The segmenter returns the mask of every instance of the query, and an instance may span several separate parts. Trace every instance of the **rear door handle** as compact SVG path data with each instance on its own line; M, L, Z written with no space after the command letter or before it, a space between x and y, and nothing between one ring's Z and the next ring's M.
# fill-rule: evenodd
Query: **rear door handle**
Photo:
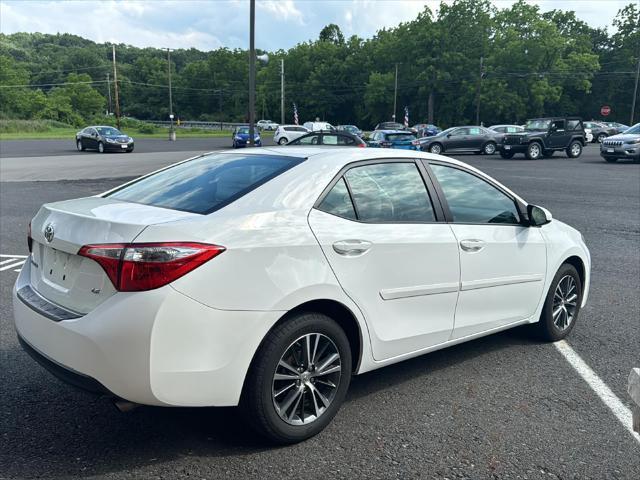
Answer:
M371 248L372 244L371 242L365 240L353 239L346 240L338 241L332 245L335 252L341 255L346 256L356 256L361 255L365 253Z
M482 250L485 246L485 242L481 240L475 239L466 239L460 241L460 245L461 249L467 252L478 252Z

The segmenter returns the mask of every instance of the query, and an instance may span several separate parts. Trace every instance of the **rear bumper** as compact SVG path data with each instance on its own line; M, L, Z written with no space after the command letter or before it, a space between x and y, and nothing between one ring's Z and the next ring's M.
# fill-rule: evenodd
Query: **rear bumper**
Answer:
M16 330L25 350L58 378L86 390L110 394L136 403L152 405L199 406L232 406L238 404L245 376L254 354L267 333L283 312L239 311L217 310L200 304L169 286L146 292L115 294L86 315L75 319L55 321L36 311L18 297L17 290L29 284L29 269L25 268L20 274L13 292L13 307Z

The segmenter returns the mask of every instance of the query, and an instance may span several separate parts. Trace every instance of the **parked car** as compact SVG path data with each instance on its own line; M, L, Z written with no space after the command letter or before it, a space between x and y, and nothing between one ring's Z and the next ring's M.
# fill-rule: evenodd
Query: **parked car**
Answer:
M618 134L604 139L600 146L600 155L608 162L613 163L620 159L628 159L636 162L640 162L640 122L632 127L628 128L624 133Z
M384 122L377 124L374 130L408 130L404 125L396 122Z
M312 132L302 136L290 142L289 145L293 146L308 145L345 146L367 147L367 144L359 136L344 132L335 131L331 132L325 131L319 131L317 132Z
M276 130L274 134L274 142L280 145L284 145L310 132L309 130L303 126L297 125L280 125Z
M410 130L415 133L418 138L427 137L436 135L442 131L440 128L432 124L415 124Z
M602 123L610 128L612 128L616 131L615 135L616 134L622 133L631 128L627 125L616 122L600 122Z
M115 128L110 126L89 126L76 133L75 139L78 152L88 149L96 150L102 154L109 151L120 151L129 153L134 150L134 139Z
M520 132L524 130L524 127L519 125L494 125L487 128L498 133L515 133Z
M257 127L261 130L266 130L271 131L276 130L279 125L279 124L276 123L270 120L259 120L257 123Z
M502 141L498 146L501 157L509 160L517 153L523 153L527 159L537 159L551 156L557 151L564 151L569 158L575 158L579 157L586 142L585 133L581 119L577 117L554 117L533 119L528 121L523 132L504 134Z
M353 135L355 135L361 138L363 138L364 134L364 132L356 126L354 125L339 125L334 128L339 131L344 131Z
M493 155L496 151L498 133L481 126L461 126L450 128L432 137L423 138L419 139L421 150L439 154L446 152L463 152L482 153L486 155Z
M249 143L249 126L238 126L233 130L232 137L232 147L235 148L246 147ZM257 128L254 131L254 142L257 147L261 146L261 139L260 134Z
M204 407L238 405L248 421L262 436L281 443L295 443L319 433L330 423L344 401L352 376L512 327L528 324L543 338L556 342L571 333L589 296L591 257L580 233L475 168L455 160L413 151L389 153L381 149L286 148L277 151L258 149L210 153L182 162L98 195L43 205L30 223L29 254L13 288L13 314L18 338L25 351L53 374L76 386L114 397L121 408L143 405ZM29 391L30 401L38 401L39 388ZM46 398L64 405L69 405L66 398Z
M330 123L321 121L318 121L314 122L305 122L303 127L307 128L310 132L317 131L333 131L336 129Z
M584 127L590 129L593 135L593 143L602 143L603 140L609 136L617 134L617 130L602 123L593 121L586 121L582 123Z
M406 130L376 130L370 135L370 139L367 144L372 147L383 148L405 149L412 150L419 150L419 144L414 134Z

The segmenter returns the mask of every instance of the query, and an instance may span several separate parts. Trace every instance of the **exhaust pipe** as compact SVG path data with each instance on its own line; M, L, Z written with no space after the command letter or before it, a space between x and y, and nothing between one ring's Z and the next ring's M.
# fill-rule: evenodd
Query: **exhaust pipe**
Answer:
M126 400L120 399L115 399L113 403L114 403L115 407L122 413L127 413L132 411L139 407L141 405Z

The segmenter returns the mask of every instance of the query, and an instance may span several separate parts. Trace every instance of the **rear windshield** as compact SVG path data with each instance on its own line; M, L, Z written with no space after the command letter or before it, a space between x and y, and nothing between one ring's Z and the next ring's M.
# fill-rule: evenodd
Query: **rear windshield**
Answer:
M106 196L114 199L200 214L207 214L222 208L263 184L303 161L303 159L284 156L269 155L212 154L188 161L161 171L115 191Z
M386 137L388 141L395 142L403 142L415 140L415 136L411 134L399 133L401 134L387 134Z

